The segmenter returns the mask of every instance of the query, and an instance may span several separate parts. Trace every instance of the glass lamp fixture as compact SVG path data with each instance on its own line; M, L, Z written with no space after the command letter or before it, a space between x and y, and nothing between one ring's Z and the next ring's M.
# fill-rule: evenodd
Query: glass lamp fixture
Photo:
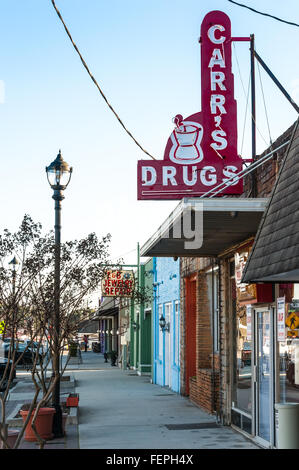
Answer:
M162 331L163 330L164 330L166 326L166 322L165 319L161 313L161 315L159 321L159 325Z
M14 258L8 263L10 267L13 271L16 271L19 264L20 264L15 255Z
M73 169L69 167L68 163L64 161L61 154L61 149L56 158L46 169L48 181L53 190L64 190L68 185L70 181Z

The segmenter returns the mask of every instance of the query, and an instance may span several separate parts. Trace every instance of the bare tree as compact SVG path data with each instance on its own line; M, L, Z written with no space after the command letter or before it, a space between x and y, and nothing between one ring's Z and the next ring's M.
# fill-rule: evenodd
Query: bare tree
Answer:
M32 427L42 448L45 443L36 431L35 422L39 409L53 400L53 392L65 369L63 370L52 367L52 376L50 382L45 375L50 363L59 363L66 343L76 335L77 328L84 315L83 302L85 297L99 288L104 272L104 266L109 264L108 253L110 234L99 240L95 233L91 233L84 239L65 242L61 244L61 276L60 289L59 332L55 327L54 278L55 245L53 231L43 236L41 224L33 222L29 215L25 215L19 230L13 234L6 229L0 237L0 320L3 326L2 340L8 341L4 346L7 362L0 383L1 420L0 425L0 439L4 442L4 447L8 447L7 440L6 405L10 388L16 373L17 366L30 364L31 378L35 388L35 395L30 406L28 417L18 437L15 448L19 445L28 421L33 413ZM20 329L24 330L29 338L28 344L22 347L18 337ZM12 255L20 263L18 272L9 270L9 262Z

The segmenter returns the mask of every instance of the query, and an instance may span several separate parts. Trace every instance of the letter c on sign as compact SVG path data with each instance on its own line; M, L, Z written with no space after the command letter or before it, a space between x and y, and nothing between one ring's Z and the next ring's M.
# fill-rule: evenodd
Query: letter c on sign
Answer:
M226 38L224 37L226 36L220 36L220 37L218 40L215 36L215 31L217 30L221 31L225 31L225 28L221 25L215 25L211 27L210 27L207 34L211 42L215 44L220 44L224 42Z

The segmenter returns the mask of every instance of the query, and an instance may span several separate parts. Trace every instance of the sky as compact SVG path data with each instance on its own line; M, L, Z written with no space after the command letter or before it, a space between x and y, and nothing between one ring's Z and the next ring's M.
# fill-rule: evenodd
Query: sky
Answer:
M0 120L1 183L0 192L1 210L0 229L16 230L26 212L42 224L46 232L54 227L54 203L44 168L55 159L60 148L64 159L73 167L73 175L62 204L62 241L81 238L94 231L99 237L112 233L111 258L115 260L121 256L127 264L136 263L136 247L146 242L180 201L137 201L137 160L148 158L127 135L101 96L82 65L59 20L50 0L0 0ZM157 158L162 159L168 138L173 129L172 118L178 113L188 116L200 110L200 25L205 15L212 10L223 10L231 19L233 36L255 35L256 50L295 101L299 102L298 28L252 12L224 0L56 0L56 4L85 60L108 99L129 130L145 149ZM261 152L296 120L297 113L263 70L256 68L257 102L257 154ZM238 110L238 150L244 158L251 158L251 131L249 109L246 114L247 93L250 68L249 43L236 43L233 49L233 69ZM245 5L299 24L299 0L239 0Z

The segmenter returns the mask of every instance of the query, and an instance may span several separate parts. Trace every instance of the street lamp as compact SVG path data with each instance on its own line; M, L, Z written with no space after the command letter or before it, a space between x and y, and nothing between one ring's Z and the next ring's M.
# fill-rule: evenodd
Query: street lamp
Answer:
M7 264L11 265L12 273L12 279L13 297L15 294L16 276L17 266L19 263L15 255L14 258Z
M60 346L59 342L60 330L60 264L61 242L61 202L64 198L63 192L69 184L72 173L72 168L63 160L60 149L57 157L46 169L48 182L53 190L53 198L55 202L55 259L54 282L54 314L53 331L54 335L53 348L54 351L52 365L55 376L58 377L52 396L52 403L56 411L53 423L53 431L54 437L63 437L62 422L62 412L60 404L60 377L59 356Z
M8 263L10 266L12 270L12 284L13 304L13 312L12 331L12 337L14 342L15 338L15 337L17 333L15 330L16 324L15 326L16 318L16 304L15 293L16 281L16 277L17 265L20 264L15 255L14 258Z

